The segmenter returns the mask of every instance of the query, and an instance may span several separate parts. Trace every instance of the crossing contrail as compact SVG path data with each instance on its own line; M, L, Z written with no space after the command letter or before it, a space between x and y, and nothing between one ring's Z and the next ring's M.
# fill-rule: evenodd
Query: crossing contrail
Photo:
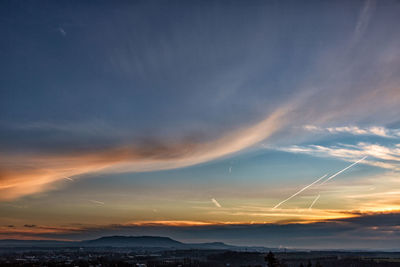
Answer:
M288 198L279 203L275 206L272 208L275 209L281 205L282 204L294 197L313 185L317 183L321 180L325 178L327 175L326 173L325 175L321 177L312 183L303 188ZM368 157L366 156L363 157L363 158L355 162L343 169L334 174L327 178L327 179L317 186L320 186L324 184L338 175L362 161ZM318 200L319 196L314 200L314 201L310 207L311 208L315 203Z
M324 184L335 177L341 173L357 164L367 158L367 156L364 156L363 158L353 163L345 168L334 174L328 178L320 184L317 186L320 186Z
M321 177L317 179L317 180L310 184L298 191L294 194L292 195L288 198L282 201L272 208L275 209L281 205L282 204L299 194L308 188L317 183L321 180L325 178L328 175L326 174Z
M320 197L320 195L318 195L311 204L309 208L309 210L311 210L313 206L317 201Z

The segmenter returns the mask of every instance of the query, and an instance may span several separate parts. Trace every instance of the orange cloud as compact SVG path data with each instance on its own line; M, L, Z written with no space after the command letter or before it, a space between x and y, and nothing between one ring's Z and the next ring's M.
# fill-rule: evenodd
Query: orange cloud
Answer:
M93 152L50 155L33 155L27 154L19 155L3 155L0 161L0 200L12 199L29 194L37 193L50 187L52 182L73 176L100 171L105 172L144 171L163 170L184 167L212 160L237 152L253 145L269 137L284 125L285 116L290 110L290 106L277 110L262 121L251 127L229 133L213 141L202 143L187 142L170 144L166 145L157 143L138 146L133 145L114 148Z
M347 224L365 221L369 225L361 225L371 229L378 230L382 221L383 223L382 227L387 227L381 217L390 218L389 224L394 221L394 225L389 226L396 231L400 228L396 224L400 210L395 210L388 212L364 212L355 210L351 211L325 211L325 215L331 212L332 216L323 218L318 216L306 220L296 219L289 219L272 222L253 221L247 222L235 222L215 221L211 222L201 221L147 221L131 222L123 224L64 226L47 226L25 227L11 227L0 226L0 239L5 239L14 238L18 239L63 240L80 240L89 233L104 234L111 234L115 231L128 233L133 229L147 229L151 228L164 229L172 228L177 229L182 227L186 229L190 228L211 229L215 226L221 229L230 229L238 227L257 226L261 227L278 226L284 226L289 227L303 225L301 226L329 225L329 223ZM289 213L295 214L294 210Z
M26 195L43 191L51 187L53 182L69 177L96 172L108 172L145 171L164 170L178 168L206 162L226 156L250 147L266 139L289 124L294 122L303 124L310 121L321 123L348 114L365 115L365 110L372 108L364 103L378 103L370 113L396 106L400 97L400 90L396 87L383 83L382 87L364 91L358 95L344 99L337 99L333 98L332 102L341 104L331 106L327 105L319 106L313 103L318 102L327 102L319 100L327 97L326 92L317 90L311 90L305 91L277 109L257 124L230 132L217 139L205 142L182 142L168 143L158 142L141 145L133 144L96 151L52 154L0 154L0 200L13 199Z

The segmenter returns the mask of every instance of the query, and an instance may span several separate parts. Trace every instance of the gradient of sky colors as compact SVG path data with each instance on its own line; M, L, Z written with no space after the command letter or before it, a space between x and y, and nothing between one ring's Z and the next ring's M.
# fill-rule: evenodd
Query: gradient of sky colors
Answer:
M336 248L346 243L347 248L374 248L395 249L400 247L400 84L400 35L396 26L400 23L400 1L362 1L99 1L95 3L90 1L5 1L0 4L0 72L0 238L80 240L110 234L156 234L188 241L225 241L230 243L275 246ZM275 209L275 205L325 174L329 177L365 156L364 160L322 185L315 184Z

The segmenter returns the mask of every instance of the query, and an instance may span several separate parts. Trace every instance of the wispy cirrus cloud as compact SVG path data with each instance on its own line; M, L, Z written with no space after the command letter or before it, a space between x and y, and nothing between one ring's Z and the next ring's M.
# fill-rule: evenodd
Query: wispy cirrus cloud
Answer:
M279 150L294 153L300 153L307 154L319 157L332 157L349 161L355 161L364 156L368 156L368 159L363 161L363 163L374 166L394 170L400 170L400 144L388 145L375 144L363 142L360 142L355 145L341 144L331 146L315 145L309 145L301 146L295 145L287 147L279 148Z
M158 142L153 142L149 144L129 145L94 151L88 151L72 153L63 153L33 156L29 153L21 154L15 153L9 154L0 161L0 199L11 199L28 194L39 192L49 187L52 182L87 173L103 171L108 172L143 171L166 170L188 166L212 160L234 153L249 147L267 138L276 132L284 125L287 114L294 106L286 105L281 107L261 121L252 126L238 129L213 140L205 142L182 142L165 144Z
M354 12L346 15L344 24L353 25L348 31L325 19L326 5L320 6L317 13L311 8L303 14L306 24L300 23L295 33L285 17L274 17L279 13L266 6L261 7L266 13L253 21L254 13L246 13L249 24L238 23L237 16L222 17L227 7L220 6L217 13L211 12L209 17L187 16L189 20L178 25L204 25L203 21L209 21L208 27L193 31L193 27L167 27L164 32L172 32L173 38L157 34L148 34L148 22L138 27L131 14L148 19L148 9L135 8L117 16L122 26L139 30L138 36L132 35L130 30L93 32L93 27L80 27L91 33L86 47L72 47L77 51L86 51L89 70L105 64L91 60L106 55L113 59L113 69L105 71L118 76L98 75L94 84L90 72L86 75L80 73L67 79L88 89L77 88L76 98L63 98L61 92L56 99L42 97L56 92L52 86L41 89L34 100L32 110L26 108L23 101L14 97L24 95L32 85L27 81L27 88L21 87L21 94L14 94L14 85L8 86L10 91L2 98L3 114L25 113L16 124L24 126L17 129L2 128L0 160L0 199L10 199L39 192L49 188L51 183L63 179L101 171L117 172L124 171L149 171L179 168L213 160L238 152L270 137L287 126L297 126L311 123L355 123L366 118L386 124L398 120L400 95L399 84L399 38L394 29L386 26L395 24L398 19L396 4L389 12L375 7L374 1L368 1L360 7L358 17L353 18ZM163 137L144 145L134 137L148 123L126 131L104 127L88 127L88 123L104 116L109 123L122 119L120 125L136 124L136 120L150 121L150 124L161 124L161 130L183 113L178 125L193 120L193 114L207 113L204 120L223 114L220 121L230 119L232 128L216 129L202 142L180 140L174 143ZM128 73L129 80L145 80L143 92L148 102L136 97L139 91L130 89L143 87L134 83L117 82L122 73ZM322 32L336 32L327 36L312 32L310 38L297 38L296 34L309 37L309 18L315 23L325 21ZM385 136L393 135L379 128L367 130L357 129L331 129L337 131L368 132ZM58 69L49 64L49 69L44 68L39 80L46 80L49 76L64 77L58 73L48 74ZM288 81L276 84L265 74L265 70L277 70L277 81ZM305 51L282 49L281 39ZM10 68L11 57L4 68L12 73L34 69L36 65L21 70ZM275 66L283 59L278 55L293 54L292 60L282 61L282 71ZM69 67L73 70L82 62L82 58L76 56ZM239 110L253 110L255 117L241 116ZM298 97L311 88L314 92L300 101ZM108 81L116 81L112 86L116 92L110 94ZM11 122L18 119L12 115L6 115L6 121ZM172 106L178 107L175 114L166 112ZM103 49L93 50L91 44L100 44ZM269 34L259 35L254 29L262 29ZM178 130L172 129L174 136L183 136ZM66 92L75 86L69 85L61 90ZM23 77L31 77L31 73L20 72ZM57 123L36 123L41 119ZM86 117L80 123L75 123L76 118ZM207 39L221 37L211 44ZM374 162L388 167L389 162ZM235 8L234 14L245 14ZM92 101L94 95L103 101ZM159 86L165 90L152 91ZM166 100L154 103L155 98ZM305 58L313 60L305 65ZM91 113L84 109L89 104ZM156 37L147 42L147 36ZM24 63L37 61L23 59ZM152 83L158 80L160 84L156 86ZM306 65L306 71L298 73ZM106 88L97 88L102 83ZM194 10L196 14L207 14ZM237 31L237 24L243 31ZM246 42L249 38L256 42ZM375 40L385 40L379 44ZM204 47L204 42L212 46ZM54 114L48 110L58 110ZM38 107L49 107L43 110ZM103 76L105 80L97 80Z
M333 134L346 133L354 135L369 135L390 138L400 138L400 129L390 129L380 126L363 127L353 126L328 127L321 127L313 125L305 125L303 128L308 131L320 133L329 133Z
M374 0L367 0L362 8L358 18L356 26L354 30L353 38L351 44L351 45L355 45L358 41L359 42L362 37L363 34L365 34L367 28L375 9L376 1Z
M99 149L71 151L53 151L47 154L33 152L19 153L18 151L2 153L0 163L0 200L12 199L29 194L33 194L51 188L53 182L61 180L67 177L71 179L88 173L101 172L137 172L163 170L185 167L217 159L241 151L269 138L276 133L292 124L296 124L308 119L314 118L324 122L352 111L343 109L336 113L329 109L315 110L310 111L307 107L314 98L323 97L323 92L318 90L304 90L292 99L284 103L259 122L252 125L239 127L235 130L227 132L216 138L202 142L194 141L187 141L169 142L165 140L157 140L150 142L141 142ZM363 156L376 154L377 158L390 157L397 161L396 156L378 145L359 143L360 148L348 146L342 148L317 146L294 146L279 149L290 152L305 153L323 156L338 156L350 161ZM393 169L394 165L390 162L370 161L369 164L386 168ZM387 92L398 94L400 92L388 88ZM385 96L380 105L388 106ZM380 133L379 129L370 129L370 132ZM362 95L368 95L372 92L367 90ZM368 153L364 154L366 149L373 149ZM342 101L352 101L350 98ZM368 109L363 105L362 110ZM358 132L365 133L359 129Z

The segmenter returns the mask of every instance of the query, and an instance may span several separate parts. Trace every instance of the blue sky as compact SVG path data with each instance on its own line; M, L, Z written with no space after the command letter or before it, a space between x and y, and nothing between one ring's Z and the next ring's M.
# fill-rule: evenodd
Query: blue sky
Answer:
M81 224L88 229L116 224L126 226L146 223L196 225L200 223L221 225L309 223L310 227L321 222L399 212L400 132L400 36L395 26L399 21L400 4L395 1L333 1L329 2L267 1L183 1L56 2L1 2L0 86L0 237L43 238L42 232L54 227L66 230ZM322 186L313 186L277 209L271 208L326 173L328 177L366 156L365 160L347 170ZM25 224L35 224L38 228L26 229ZM304 247L313 244L305 242L293 245ZM315 206L308 208L318 195ZM329 247L329 239L323 245Z

